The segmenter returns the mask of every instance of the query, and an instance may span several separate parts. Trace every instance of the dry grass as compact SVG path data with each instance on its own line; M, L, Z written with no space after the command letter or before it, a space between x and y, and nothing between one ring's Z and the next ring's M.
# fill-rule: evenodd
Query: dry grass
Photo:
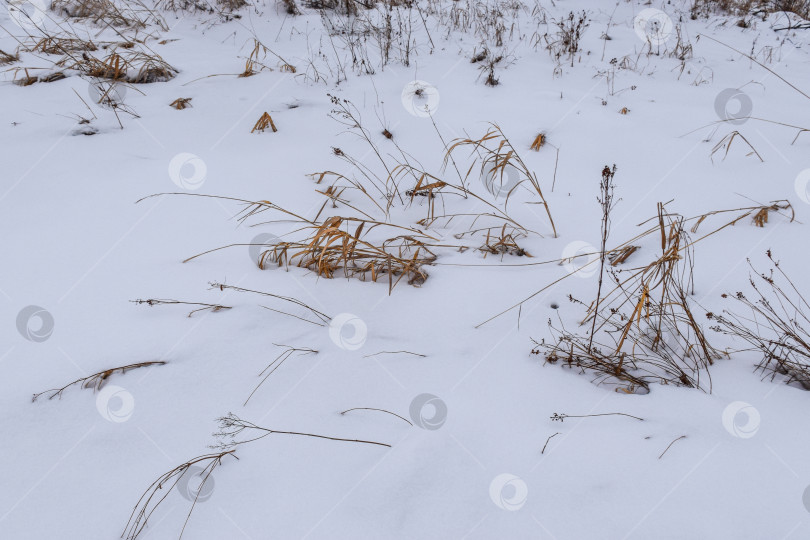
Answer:
M265 111L255 124L251 132L252 133L257 131L262 132L269 128L274 132L278 131L275 125L271 116Z
M556 328L548 321L555 339L552 343L538 342L532 352L543 355L547 363L562 365L579 371L597 373L596 382L616 385L616 390L628 393L648 392L653 382L711 390L708 368L720 355L708 342L702 329L694 317L688 296L691 290L693 266L691 243L682 217L666 213L663 206L659 204L658 227L661 237L661 252L657 259L644 266L628 270L631 276L623 278L613 271L614 289L601 298L601 302L594 301L588 306L578 301L573 301L587 307L585 319L580 323L594 322L593 331L590 335L569 331L564 327Z
M309 315L314 315L319 321L313 321L294 314L292 314L262 305L263 308L320 326L324 327L330 322L331 317L320 311L313 308L302 301L295 298L266 292L247 289L221 283L211 282L210 286L221 291L232 290L239 292L246 292L255 294L282 301L306 309Z
M32 401L36 401L41 396L48 394L47 399L60 398L65 390L74 385L79 385L84 389L92 388L94 392L102 389L108 381L111 376L117 373L122 375L129 371L137 369L159 365L165 365L166 361L147 361L108 369L76 380L69 383L60 388L47 390L33 395Z
M202 311L209 310L212 312L217 312L230 309L233 307L218 304L214 304L194 302L188 302L169 299L138 299L130 301L136 304L140 305L144 304L149 306L164 305L182 305L201 306L188 313L187 317L191 317L195 313Z
M535 138L532 143L530 147L531 150L538 151L546 144L546 135L543 133L539 133Z
M230 456L238 459L235 453L239 446L257 441L271 435L285 435L340 442L346 442L390 448L391 444L368 440L346 438L312 433L275 430L258 425L230 413L225 416L217 419L220 430L213 435L221 441L213 447L221 451L196 457L181 464L161 475L148 486L135 505L121 536L126 540L136 540L145 531L150 519L155 511L177 487L185 475L194 473L201 478L200 484L193 490L194 496L179 536L181 538L206 483L225 457ZM236 438L243 433L249 433L249 438L241 440ZM190 480L186 476L186 484ZM192 493L184 493L187 497Z
M247 398L242 406L246 406L252 397L270 376L275 371L288 359L294 355L318 354L318 351L310 348L299 348L283 345L273 344L277 347L280 347L284 349L274 360L263 369L259 376L265 375L264 376Z
M117 81L122 81L135 84L141 84L157 82L164 82L172 79L179 72L156 53L144 47L139 49L117 46L104 58L100 59L87 53L81 55L69 54L55 64L61 67L77 70L86 76Z
M748 343L751 351L761 354L757 369L773 378L781 374L785 383L798 385L806 390L810 389L810 305L803 294L775 260L769 250L767 255L774 267L767 273L760 273L750 264L753 274L748 279L754 294L751 298L742 292L721 295L741 307L741 312L725 310L719 315L708 313L707 318L717 323L712 329Z
M201 467L197 464L204 464L199 475L202 479L184 523L180 536L181 537L196 504L203 487L215 469L222 464L222 460L229 455L235 458L235 449L199 456L188 461L159 476L145 491L136 504L121 536L126 540L136 540L144 531L150 518L155 511L178 484L185 474L190 474L194 471L193 467ZM164 485L168 487L164 494Z
M760 155L747 139L742 134L735 130L728 134L713 147L710 157L713 160L715 154L724 150L723 155L723 160L725 160L731 148L732 143L736 139L740 139L747 145L750 150L750 152L746 154L746 157L754 155L762 162L765 162Z
M244 78L249 77L254 75L265 69L271 71L273 70L260 61L260 57L263 60L266 56L269 50L258 40L254 38L254 47L246 61L244 71L237 77Z
M472 155L476 155L476 161L480 163L480 173L482 177L489 175L503 187L505 183L509 169L514 169L522 178L506 195L507 202L517 188L525 182L529 182L537 195L546 212L550 226L556 238L557 233L551 213L536 174L527 166L509 140L497 124L492 123L489 130L479 139L461 138L454 140L447 150L444 161L445 168L454 151L469 147ZM467 170L465 180L469 179L475 164Z
M795 13L805 19L810 19L810 3L805 0L694 0L691 9L691 15L693 19L701 16L705 17L716 13L723 12L742 17L764 17L771 13L781 11L787 11ZM739 26L747 27L747 23Z
M178 110L183 110L192 107L191 104L192 98L178 98L172 102L170 106Z
M487 230L484 244L477 249L486 255L489 254L502 256L507 255L533 257L517 244L517 239L525 235L512 228L511 232L507 232L507 225L504 223L498 235L493 235L491 230Z
M280 266L292 263L299 267L307 268L324 278L332 278L337 275L375 281L384 276L388 276L389 292L404 278L411 285L421 285L429 277L423 267L434 263L436 256L424 241L431 239L418 231L380 222L335 216L326 219L322 225L312 227L313 235L301 242L280 242L269 249L262 257L263 262L274 262ZM392 237L376 243L366 239L368 233L379 227L405 229L409 234ZM349 225L357 223L354 233L349 231Z
M140 0L128 0L119 4L112 0L52 0L51 9L56 13L69 19L76 19L92 24L104 27L111 26L117 28L144 29L154 23L164 31L168 31L169 27L159 12L145 4Z
M608 254L608 259L612 267L623 263L634 253L641 247L639 246L629 245L613 251Z
M64 37L49 35L40 39L28 48L29 51L52 55L65 54L75 52L93 52L98 50L98 46L90 40L85 40L74 36Z
M242 0L214 0L212 3L207 0L161 0L156 4L162 9L175 12L179 11L217 13L221 15L226 15L232 13L249 5L248 1Z
M19 55L19 51L15 51L15 53L11 54L7 53L0 49L0 66L5 65L19 61L20 57Z
M586 314L580 325L591 322L595 330L589 335L552 327L554 343L536 342L534 354L543 354L548 363L561 363L567 367L598 374L597 381L617 384L617 390L625 392L648 391L651 382L710 389L710 377L707 385L702 382L708 375L708 368L720 354L709 344L693 313L689 299L692 283L694 245L747 218L756 226L764 226L768 214L775 213L794 221L793 210L788 201L783 200L764 205L708 212L687 219L667 212L660 202L657 217L643 222L640 227L653 220L654 226L605 253L612 265L624 262L636 251L634 243L644 238L660 237L661 255L649 264L611 272L614 288L604 296L587 304L572 298L574 302L586 308ZM689 234L696 234L705 221L735 213L733 218L694 239ZM537 291L519 303L487 320L483 324L517 307L580 270L585 266ZM685 226L692 223L688 234ZM622 273L628 273L630 277L622 278Z

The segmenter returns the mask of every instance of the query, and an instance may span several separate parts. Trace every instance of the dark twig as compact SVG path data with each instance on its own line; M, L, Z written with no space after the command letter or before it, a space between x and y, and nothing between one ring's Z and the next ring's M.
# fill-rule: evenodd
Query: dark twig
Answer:
M403 350L401 351L383 351L376 353L368 355L363 356L363 358L368 358L384 354L409 354L415 356L422 357L424 358L428 356L419 353L415 353L408 351Z
M658 459L661 459L663 456L675 442L679 441L678 440L686 438L686 434L681 436L673 440L659 456Z
M285 345L274 344L275 346L284 348L286 349L261 371L259 377L267 373L250 394L242 406L246 406L248 402L254 394L264 383L271 374L277 369L293 354L297 352L300 354L317 354L319 351L308 348L296 348Z
M213 312L217 312L223 310L231 309L231 306L226 306L218 304L214 304L194 302L188 302L169 299L137 299L129 301L138 304L146 304L150 306L177 304L203 306L202 308L195 309L188 313L188 317L191 317L196 312L209 309Z
M558 432L548 437L548 438L541 451L541 454L544 454L544 452L551 438L556 437L554 436L558 435L562 433Z
M327 323L331 320L331 317L309 306L296 298L283 296L265 292L242 288L225 284L214 282L210 282L209 285L213 288L218 288L222 291L229 289L241 292L248 292L275 298L281 300L295 304L308 310L318 317L322 322Z
M397 417L408 423L410 426L414 425L410 421L403 417L397 414L387 410L375 408L361 407L356 408L352 408L341 412L340 415L344 415L348 412L359 410L369 410L383 412Z
M242 419L231 413L226 416L218 419L221 431L215 434L215 436L230 439L220 445L223 447L231 447L260 439L271 434L282 434L311 437L336 441L361 443L382 446L391 448L391 445L379 442L364 440L334 437L317 434L298 432L274 430L262 427ZM240 441L234 441L235 436L247 429L264 432L265 433L252 439Z
M644 419L639 417L623 413L605 413L589 415L571 415L554 413L550 418L553 421L558 421L563 422L567 418L579 418L594 417L616 415L626 416L632 418L636 419L640 421L644 421Z

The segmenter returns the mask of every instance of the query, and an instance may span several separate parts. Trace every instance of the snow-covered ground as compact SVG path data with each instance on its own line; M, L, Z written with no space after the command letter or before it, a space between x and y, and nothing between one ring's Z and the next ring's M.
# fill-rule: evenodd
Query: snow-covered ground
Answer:
M767 248L806 293L810 210L810 135L788 126L809 127L810 29L783 30L793 19L782 13L750 18L746 29L727 15L690 18L690 2L571 0L502 5L502 46L491 28L478 33L458 22L485 5L459 1L397 7L394 21L410 20L411 39L396 36L386 66L373 32L354 46L367 52L373 75L354 68L347 36L334 28L353 18L300 6L302 14L290 17L281 4L261 1L225 18L210 13L161 11L166 27L153 23L137 32L30 10L41 27L101 43L136 38L179 71L171 81L117 86L118 109L98 105L93 81L79 71L52 66L61 56L27 51L38 31L14 10L0 10L0 50L21 56L3 67L0 89L0 235L3 255L0 276L0 538L117 538L150 482L197 456L220 452L217 419L229 413L267 429L386 443L382 446L278 433L235 447L197 490L196 468L166 483L139 539L177 538L198 493L182 537L203 540L226 538L806 538L810 536L810 410L807 392L753 371L760 358L754 351L726 355L710 368L711 386L701 390L653 383L649 394L626 394L532 354L533 340L552 339L547 320L575 331L585 312L568 295L590 302L596 295L598 272L586 267L487 324L478 325L580 267L580 262L537 264L599 249L600 235L599 183L603 166L617 164L610 248L638 235L661 203L687 217L788 199L793 209L771 213L764 228L747 218L696 243L693 308L717 350L740 348L710 328L703 314L730 307L719 295L748 288L749 265L767 269ZM388 275L374 282L335 275L332 280L296 266L260 269L255 258L269 237L298 242L310 233L272 209L240 222L240 201L177 194L138 200L164 191L270 202L307 220L363 215L415 231L375 228L375 240L421 232L438 240L428 279L418 288L401 281L389 292ZM438 195L436 215L506 213L532 232L517 241L532 257L483 255L484 232L454 237L476 228L469 217L423 225L431 198L405 195L416 183L404 179L390 211L362 171L384 180L387 173L376 153L334 110L342 104L356 113L389 169L405 161L455 185L473 164L468 146L458 149L443 169L445 145L458 138L479 138L496 122L540 182L558 234L554 234L536 193L523 182L509 199L493 195L475 166L466 181L474 197ZM589 20L578 53L555 60L546 49L560 19L584 10ZM330 170L366 185L370 196L348 188L334 209L311 174ZM99 390L72 385L55 398L30 396L109 369L151 361L166 363L112 374ZM485 48L504 57L495 67L496 87L471 59ZM627 264L640 266L656 258L661 238L647 237ZM255 293L210 287L211 282L294 298L327 316L325 323L305 307ZM232 307L188 313L202 305L135 305L135 299L168 299ZM66 79L21 86L19 67L34 75L64 70ZM240 77L257 38L262 43L252 77ZM251 396L285 346L318 352L293 351ZM250 132L265 111L278 131ZM713 153L716 144L736 130L742 137ZM726 222L716 217L695 235L701 236ZM547 140L537 153L528 147L541 131ZM176 98L192 98L189 109L169 107ZM693 48L679 60L677 44ZM413 46L405 66L402 43ZM232 245L186 262L191 255ZM237 440L265 434L246 430Z

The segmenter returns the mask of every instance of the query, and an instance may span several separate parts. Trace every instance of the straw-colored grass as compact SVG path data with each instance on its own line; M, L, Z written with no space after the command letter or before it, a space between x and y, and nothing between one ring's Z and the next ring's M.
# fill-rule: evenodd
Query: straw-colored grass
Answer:
M265 111L257 121L251 131L252 134L257 131L262 132L269 128L274 132L278 131L275 125L271 116Z
M312 227L313 235L301 242L280 242L263 253L260 265L275 262L278 266L291 264L311 270L321 277L332 278L337 275L375 281L384 276L388 278L389 292L404 278L411 285L421 285L429 277L424 267L433 263L437 258L426 242L433 239L416 230L393 226L382 222L334 216L325 220L322 225ZM395 236L376 243L367 239L368 233L379 227L402 229L411 234ZM353 232L349 230L351 224L357 225Z
M192 107L191 102L193 98L178 98L172 102L170 106L178 110L183 110Z

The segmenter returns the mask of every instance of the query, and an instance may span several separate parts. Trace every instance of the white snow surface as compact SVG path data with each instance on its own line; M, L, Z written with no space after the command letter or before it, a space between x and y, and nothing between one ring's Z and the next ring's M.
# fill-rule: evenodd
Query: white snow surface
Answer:
M763 229L746 219L696 244L694 303L698 315L727 307L719 295L747 288L750 266L767 269L767 248L807 292L809 198L800 173L810 167L810 135L753 118L738 124L717 123L716 97L727 88L739 89L753 104L752 117L810 127L807 98L764 68L703 34L749 54L773 48L768 67L810 93L809 30L777 31L788 19L780 13L741 29L729 16L689 19L688 2L540 1L549 23L537 26L527 6L504 44L514 61L495 72L501 84L490 88L470 59L481 38L426 19L433 45L414 11L414 49L408 67L396 58L372 75L354 73L348 51L338 50L348 76L337 84L335 55L317 10L289 17L279 4L258 2L227 22L213 15L164 12L169 31L153 26L138 35L180 73L171 81L132 85L124 98L137 117L100 108L88 98L88 80L75 73L51 84L13 85L15 67L49 66L55 57L22 51L20 61L4 67L0 92L2 270L0 274L0 539L112 539L120 536L142 492L161 474L212 449L217 418L230 412L269 429L384 442L390 447L277 434L238 447L210 476L210 497L196 503L183 533L185 539L346 538L752 539L810 537L809 393L753 371L759 355L743 351L712 365L710 391L654 384L648 395L627 395L531 354L532 340L549 339L548 319L575 329L584 312L567 297L594 298L597 276L571 276L485 326L476 326L569 272L563 265L520 265L559 258L572 241L600 245L600 212L597 198L601 168L616 163L616 205L609 245L634 237L661 201L687 217L787 198L797 219L774 212ZM384 178L384 171L369 146L328 115L334 107L326 93L351 101L389 164L399 155L394 142L427 172L457 183L452 165L442 170L444 140L481 135L496 121L540 180L559 233L554 238L535 195L523 189L509 201L508 213L536 232L520 242L532 259L442 248L422 287L400 282L389 295L387 276L376 283L337 275L330 280L295 266L260 270L245 245L229 247L183 263L185 258L226 244L248 244L262 231L287 239L301 238L300 226L269 212L240 223L236 201L176 195L137 200L157 192L183 192L268 201L313 220L326 200L309 174L326 170L361 178L331 147L338 147ZM339 347L327 329L260 306L309 317L308 311L251 293L209 288L210 281L297 298L330 316L353 313L367 328L359 347ZM691 60L648 54L632 23L647 8L663 9L694 48ZM584 8L591 19L574 62L556 63L531 35L553 32L552 20ZM140 539L178 539L192 503L166 488ZM110 376L117 397L72 385L59 398L31 400L31 395L116 366L157 360L167 364ZM427 392L447 408L439 429L424 429L379 411L339 412L358 407L385 409L411 420L411 401ZM414 79L432 84L441 100L431 117L420 117L403 107L402 91ZM26 340L15 324L21 309L41 305L54 319L53 333L43 341ZM174 185L169 169L173 157L192 153L206 169L194 191ZM298 70L288 74L271 54L262 61L272 69L239 79L255 36ZM419 197L412 205L394 204L390 222L417 229L428 208ZM187 315L193 305L144 306L129 301L148 297L228 305L233 309ZM243 406L264 370L283 350L278 345L316 349L318 354L290 356ZM426 229L447 244L480 246L483 235L454 239L470 222ZM0 49L12 53L24 33L2 9ZM725 159L711 148L734 129L744 135L764 161L735 141ZM71 21L77 33L100 41L117 39L112 29ZM448 196L447 212L483 213L484 203ZM751 407L738 432L722 415L739 401ZM75 135L77 116L92 116L77 94L94 110L96 135ZM351 189L343 195L353 205L385 221L369 199ZM602 73L627 55L635 69L616 69L612 93ZM271 115L279 132L250 133L264 111ZM617 412L640 417L608 416L551 421L552 414L585 415ZM503 208L472 173L469 185L485 200ZM635 261L654 258L657 239L647 238ZM340 202L319 216L359 214ZM179 97L192 97L191 108L176 111L167 105ZM707 335L720 350L735 345L707 328ZM536 153L528 145L541 130L549 142ZM310 60L319 66L326 80L308 78ZM470 166L464 149L456 155L463 170ZM377 47L369 40L370 57L378 63Z

